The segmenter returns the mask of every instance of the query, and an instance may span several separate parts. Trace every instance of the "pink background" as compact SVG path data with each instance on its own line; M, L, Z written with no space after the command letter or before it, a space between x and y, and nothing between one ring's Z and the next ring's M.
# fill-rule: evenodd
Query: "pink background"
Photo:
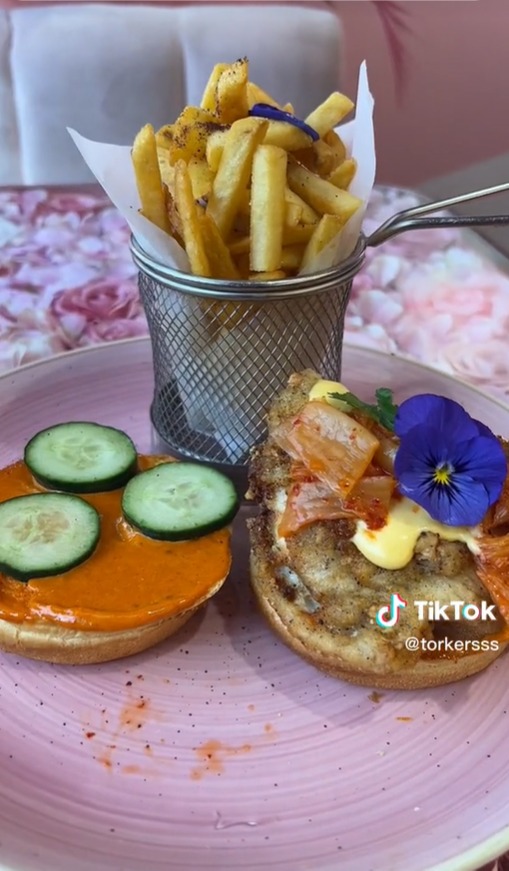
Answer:
M332 9L341 17L345 40L345 91L354 93L359 62L365 57L368 61L371 85L376 98L376 124L379 161L378 181L415 187L432 178L449 173L509 151L508 109L509 103L505 84L509 78L509 55L507 48L509 33L509 3L505 0L407 0L403 2L388 0L337 0L333 2L316 2L312 4ZM32 0L2 0L0 7L29 6Z
M415 186L430 178L446 174L509 151L508 107L509 101L505 84L509 77L509 55L507 51L509 32L509 5L506 0L433 0L397 3L347 1L329 4L341 15L346 39L347 65L346 89L352 93L355 71L364 56L368 60L371 85L376 99L377 152L379 156L379 181ZM382 11L399 6L402 21L408 29L394 27L394 42L401 58L399 98L395 87L394 58L384 35Z

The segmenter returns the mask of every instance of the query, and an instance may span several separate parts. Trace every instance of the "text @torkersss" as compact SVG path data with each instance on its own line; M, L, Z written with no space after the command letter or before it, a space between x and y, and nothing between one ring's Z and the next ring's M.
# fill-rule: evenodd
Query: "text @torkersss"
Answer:
M500 642L494 639L456 639L454 640L446 638L438 639L429 639L410 636L405 641L405 646L408 651L419 651L425 653L453 654L456 653L461 654L492 651L495 652L499 649Z

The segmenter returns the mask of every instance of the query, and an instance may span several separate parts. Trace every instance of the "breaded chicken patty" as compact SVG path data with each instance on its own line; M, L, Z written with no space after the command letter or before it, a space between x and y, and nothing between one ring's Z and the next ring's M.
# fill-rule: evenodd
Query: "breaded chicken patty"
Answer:
M424 532L418 539L412 559L405 567L395 570L382 569L366 558L352 542L356 527L355 520L345 518L314 522L283 538L277 532L292 479L292 460L274 441L274 434L281 423L297 414L308 401L309 393L318 376L310 371L292 377L289 385L275 401L268 415L268 437L264 444L254 449L251 460L249 497L260 505L259 515L250 522L252 584L262 611L278 634L299 654L329 673L356 683L377 687L411 688L441 684L465 677L484 668L503 651L504 644L492 644L487 638L503 628L504 622L494 607L497 621L472 622L460 620L433 622L413 604L418 601L449 603L456 601L492 606L493 602L478 576L473 555L464 543L442 540L436 533ZM468 641L468 654L439 650L435 654L406 648L407 638L440 640L446 631L448 639ZM376 616L395 591L408 603L391 629L377 625Z

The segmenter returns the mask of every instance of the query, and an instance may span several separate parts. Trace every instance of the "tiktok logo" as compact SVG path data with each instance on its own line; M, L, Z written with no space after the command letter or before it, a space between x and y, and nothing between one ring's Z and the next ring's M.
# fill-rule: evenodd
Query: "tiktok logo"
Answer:
M390 600L390 604L382 607L378 611L376 617L376 623L382 628L389 628L393 627L398 623L399 617L399 611L407 606L407 601L400 597L396 592L395 594L391 594Z

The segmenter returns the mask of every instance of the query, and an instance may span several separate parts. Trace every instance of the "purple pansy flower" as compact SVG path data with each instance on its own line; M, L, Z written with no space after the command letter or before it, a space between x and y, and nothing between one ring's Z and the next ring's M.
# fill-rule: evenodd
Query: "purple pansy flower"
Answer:
M488 509L500 496L507 473L507 461L500 442L487 426L474 419L456 402L445 397L428 394L422 394L408 399L400 405L395 420L395 431L400 440L394 467L400 493L420 505L436 520L451 526L474 526L482 521Z

